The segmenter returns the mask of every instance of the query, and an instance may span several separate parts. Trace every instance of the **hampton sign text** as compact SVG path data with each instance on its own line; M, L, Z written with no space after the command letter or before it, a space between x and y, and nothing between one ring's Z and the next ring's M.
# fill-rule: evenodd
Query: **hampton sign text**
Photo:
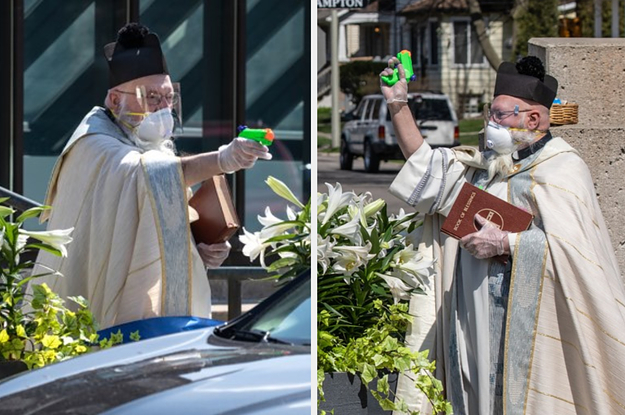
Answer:
M353 8L355 9L360 8L364 8L366 5L366 0L317 0L317 8Z

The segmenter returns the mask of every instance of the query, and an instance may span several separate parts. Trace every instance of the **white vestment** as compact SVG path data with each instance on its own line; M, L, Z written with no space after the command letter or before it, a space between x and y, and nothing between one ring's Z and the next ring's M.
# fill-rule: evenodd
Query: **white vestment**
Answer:
M48 277L35 283L47 282L52 289L63 297L80 295L86 298L100 328L157 316L193 316L209 318L211 307L210 289L204 266L190 232L186 189L179 158L156 151L143 152L129 141L102 108L95 107L81 122L58 159L49 184L45 204L53 207L41 219L49 220L48 229L63 229L74 227L73 240L68 246L68 256L63 259L41 251L37 262L60 272L64 277ZM38 265L34 273L46 272Z
M501 341L497 336L493 314L493 281L506 275L505 267L494 260L477 260L458 246L458 241L441 233L440 228L464 182L479 182L487 163L474 148L432 149L425 143L409 159L391 186L389 191L426 215L420 249L427 257L436 258L435 275L429 283L429 296L414 295L409 308L415 319L407 334L407 343L415 350L430 350L430 357L437 362L437 377L442 381L456 414L625 414L625 290L588 169L575 150L559 138L552 138L541 150L518 162L508 178L490 183L482 181L487 191L532 213L535 219L530 229L517 235L507 278ZM430 413L429 405L406 377L401 377L397 392L415 409ZM502 408L493 410L493 341L501 345L500 395Z

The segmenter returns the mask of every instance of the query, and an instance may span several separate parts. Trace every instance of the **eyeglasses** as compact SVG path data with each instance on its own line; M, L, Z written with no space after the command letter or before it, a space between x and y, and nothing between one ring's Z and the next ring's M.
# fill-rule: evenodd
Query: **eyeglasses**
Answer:
M177 105L179 101L179 94L174 92L164 95L153 91L147 93L145 99L148 105L153 106L157 106L161 104L164 98L168 105ZM133 95L139 99L142 97L139 91L135 92L131 92L118 90L115 90L116 92L131 95Z
M490 108L490 106L486 104L485 108L484 113L486 120L493 120L499 123L504 119L509 117L513 115L515 116L519 114L519 113L533 111L530 109L520 110L518 105L515 105L514 110L505 111L497 109Z

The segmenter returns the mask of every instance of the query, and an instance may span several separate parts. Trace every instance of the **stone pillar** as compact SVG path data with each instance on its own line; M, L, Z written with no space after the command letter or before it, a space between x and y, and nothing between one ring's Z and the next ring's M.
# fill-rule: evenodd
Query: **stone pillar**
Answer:
M579 124L551 128L552 134L563 138L578 150L590 169L594 182L599 202L606 222L619 264L622 277L625 270L625 220L623 219L625 203L625 87L625 38L534 38L529 41L529 54L539 57L545 64L547 73L555 77L559 83L557 98L577 103L579 107Z

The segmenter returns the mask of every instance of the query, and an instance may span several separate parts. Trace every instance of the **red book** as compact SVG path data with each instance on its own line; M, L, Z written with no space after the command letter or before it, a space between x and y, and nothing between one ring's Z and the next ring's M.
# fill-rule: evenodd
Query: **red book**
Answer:
M235 234L239 228L240 224L232 199L228 184L226 178L222 175L217 175L205 181L189 201L189 205L198 212L199 218L195 221L191 222L191 229L196 243L214 244L224 242L231 238Z
M478 226L474 219L474 215L478 214L503 230L515 233L523 231L528 229L533 219L533 215L528 212L505 201L469 183L465 183L462 188L456 200L442 226L441 231L459 240L466 235L475 232L479 230Z

